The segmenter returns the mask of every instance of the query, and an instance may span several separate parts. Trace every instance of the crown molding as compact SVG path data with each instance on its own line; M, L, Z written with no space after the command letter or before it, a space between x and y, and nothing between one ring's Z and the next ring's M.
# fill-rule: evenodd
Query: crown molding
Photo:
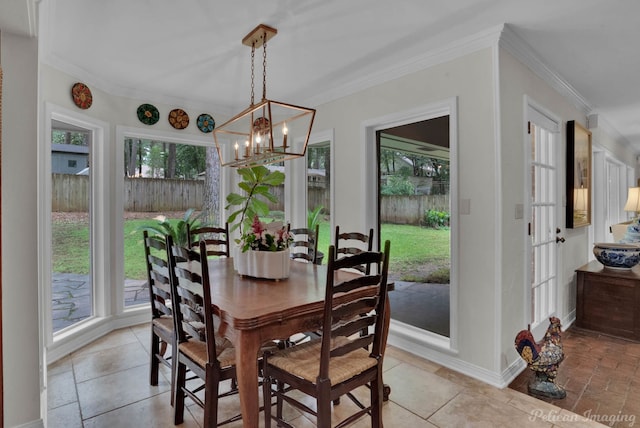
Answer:
M499 25L432 50L423 53L403 62L398 62L388 67L366 75L359 79L354 80L346 84L337 86L331 90L306 98L302 104L317 106L396 79L426 69L496 45L502 32L503 25Z
M504 49L524 64L539 77L572 103L578 110L587 115L592 112L592 107L588 101L560 75L543 62L535 51L513 30L509 24L505 24L499 41L499 46Z
M530 69L534 73L558 92L571 103L581 112L587 116L596 112L591 104L569 83L559 74L553 70L542 61L538 55L512 28L509 24L505 24L502 34L499 40L499 46L503 48ZM625 137L607 121L605 117L599 114L599 128L616 141L621 144L628 147L632 147L631 142Z

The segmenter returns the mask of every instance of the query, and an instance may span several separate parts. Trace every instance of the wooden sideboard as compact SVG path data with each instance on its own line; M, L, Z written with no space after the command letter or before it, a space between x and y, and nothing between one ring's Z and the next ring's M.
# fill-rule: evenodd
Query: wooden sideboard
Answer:
M630 270L621 270L606 268L597 261L593 261L576 270L577 274L577 290L576 327L597 331L611 335L633 340L640 341L640 265Z

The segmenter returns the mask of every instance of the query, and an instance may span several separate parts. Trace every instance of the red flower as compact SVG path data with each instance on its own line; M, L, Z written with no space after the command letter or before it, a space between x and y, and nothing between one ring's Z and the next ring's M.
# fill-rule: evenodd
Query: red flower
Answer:
M259 237L266 229L266 227L264 223L260 222L259 217L256 215L253 220L252 227L252 231L255 235Z

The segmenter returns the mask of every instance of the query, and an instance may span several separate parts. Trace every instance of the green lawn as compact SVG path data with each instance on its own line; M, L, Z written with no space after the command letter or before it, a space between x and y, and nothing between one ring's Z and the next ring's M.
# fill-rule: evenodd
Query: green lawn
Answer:
M441 229L429 229L417 226L383 224L382 229L382 240L390 239L391 244L390 271L399 275L403 279L430 282L448 282L449 258L449 230ZM88 273L89 261L87 250L89 246L88 226L82 223L55 222L52 229L54 246L53 265L54 272ZM146 275L143 250L141 226L147 224L155 224L157 220L149 219L125 220L124 227L124 244L125 278L144 279ZM330 242L330 224L324 221L320 225L318 249L325 254L325 264ZM442 274L446 280L437 277Z

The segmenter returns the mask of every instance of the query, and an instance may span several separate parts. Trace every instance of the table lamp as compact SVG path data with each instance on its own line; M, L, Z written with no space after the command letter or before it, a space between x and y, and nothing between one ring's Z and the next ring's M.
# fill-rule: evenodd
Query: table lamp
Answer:
M637 217L637 213L640 212L640 187L632 187L628 189L628 197L624 207L625 211L633 212L635 217Z

